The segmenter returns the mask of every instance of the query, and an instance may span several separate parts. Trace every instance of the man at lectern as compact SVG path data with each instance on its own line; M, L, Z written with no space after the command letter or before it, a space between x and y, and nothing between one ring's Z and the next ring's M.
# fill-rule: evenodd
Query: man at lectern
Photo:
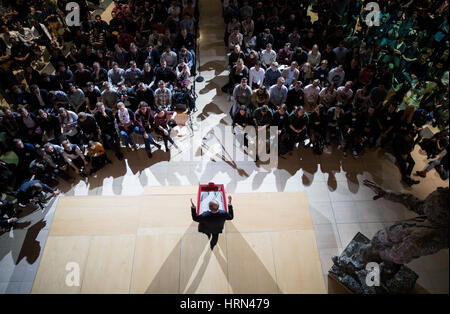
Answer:
M226 220L232 220L234 216L232 204L232 198L229 194L228 199L228 212L224 210L219 210L219 203L215 200L211 200L209 203L209 210L197 215L196 208L191 198L191 208L192 218L195 222L199 222L198 231L207 235L210 240L211 251L217 243L219 234L220 232L221 234Z

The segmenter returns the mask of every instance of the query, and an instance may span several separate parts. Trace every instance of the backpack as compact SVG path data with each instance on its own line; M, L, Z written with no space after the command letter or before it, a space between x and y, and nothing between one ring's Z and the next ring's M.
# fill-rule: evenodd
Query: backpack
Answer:
M172 98L173 109L176 110L181 110L183 111L189 108L189 110L193 110L195 107L195 101L189 90L185 89L182 89L184 90L174 92Z

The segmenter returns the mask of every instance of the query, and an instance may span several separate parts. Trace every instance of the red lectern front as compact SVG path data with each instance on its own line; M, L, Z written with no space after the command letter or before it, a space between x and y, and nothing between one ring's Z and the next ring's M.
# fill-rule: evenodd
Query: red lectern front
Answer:
M215 184L211 182L205 185L199 185L198 195L197 210L197 215L199 215L205 211L209 210L209 202L213 200L219 202L219 210L227 211L227 207L224 186L223 184Z

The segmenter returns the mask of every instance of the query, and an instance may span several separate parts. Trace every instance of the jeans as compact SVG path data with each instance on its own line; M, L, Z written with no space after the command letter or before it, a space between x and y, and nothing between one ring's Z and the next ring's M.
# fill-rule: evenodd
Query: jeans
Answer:
M128 131L122 130L120 130L120 134L125 142L126 145L130 145L130 146L134 145L133 140L132 142L131 135L133 134L134 130L131 128L129 128Z
M426 171L429 171L436 167L441 165L441 161L442 160L438 159L430 163L429 164L426 169ZM440 174L442 179L444 180L448 179L449 175L449 169L447 169L443 168L443 170Z
M148 138L146 138L143 136L145 147L145 148L147 151L151 151L150 143L156 146L157 146L156 142L155 142L150 133L150 132L145 131L145 132L148 136ZM136 127L135 130L135 132L140 133L142 135L144 135L144 132L140 132L139 129L139 127Z

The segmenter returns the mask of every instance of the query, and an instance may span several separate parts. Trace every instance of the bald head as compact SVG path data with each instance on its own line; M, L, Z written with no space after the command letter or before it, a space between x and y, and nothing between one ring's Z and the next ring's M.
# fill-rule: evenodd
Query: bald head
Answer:
M211 212L215 212L218 211L219 207L219 203L217 201L213 200L212 199L209 203L209 208Z

